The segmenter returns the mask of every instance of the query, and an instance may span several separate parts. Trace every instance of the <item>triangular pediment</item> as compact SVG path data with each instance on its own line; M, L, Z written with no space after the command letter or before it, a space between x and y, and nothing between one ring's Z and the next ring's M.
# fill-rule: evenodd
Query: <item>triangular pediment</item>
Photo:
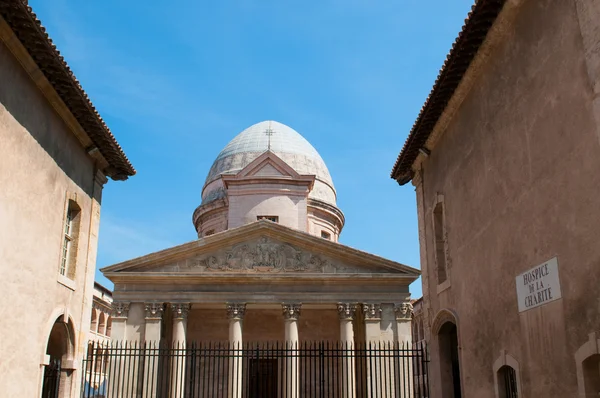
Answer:
M226 176L227 181L236 180L243 180L253 178L262 178L267 177L284 178L296 180L313 180L315 176L301 175L298 173L289 165L274 153L270 151L266 151L250 163L236 174L231 176Z
M285 175L272 164L270 163L266 163L253 174L256 176L283 176Z
M212 276L225 274L240 275L252 275L269 274L292 277L302 275L340 275L367 274L396 276L416 279L421 272L413 268L367 253L268 221L263 220L192 242L102 269L107 276L126 273L161 273L170 274L177 273Z

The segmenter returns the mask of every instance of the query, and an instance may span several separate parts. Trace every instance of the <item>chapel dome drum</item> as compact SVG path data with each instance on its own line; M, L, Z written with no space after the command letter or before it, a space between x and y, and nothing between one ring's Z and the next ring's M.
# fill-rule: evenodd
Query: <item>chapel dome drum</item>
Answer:
M202 202L194 213L193 219L199 238L243 225L267 216L284 225L336 241L344 223L344 216L336 206L336 191L327 166L317 151L305 138L292 128L275 121L263 121L247 128L232 139L217 156L208 174L202 190ZM248 168L260 168L259 172Z

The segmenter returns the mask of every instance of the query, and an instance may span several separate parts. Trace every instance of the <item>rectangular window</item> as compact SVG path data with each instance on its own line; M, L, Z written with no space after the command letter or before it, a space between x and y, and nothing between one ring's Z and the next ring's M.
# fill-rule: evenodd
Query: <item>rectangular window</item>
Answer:
M81 214L81 210L77 203L73 199L68 199L67 203L67 207L63 224L62 233L62 243L60 255L59 274L61 276L75 281L76 265L76 261L78 246L78 239Z
M273 222L278 223L278 216L257 216L257 220L261 220L263 219L268 220Z
M69 206L65 219L64 232L61 261L60 268L60 275L67 276L67 271L73 237L72 234L73 230L73 226L75 215L75 211Z
M437 267L438 285L447 280L446 257L446 249L444 217L444 210L442 202L438 202L435 206L433 213L434 233L434 239L436 263Z
M321 231L321 237L325 239L330 240L331 238L331 234L325 231Z

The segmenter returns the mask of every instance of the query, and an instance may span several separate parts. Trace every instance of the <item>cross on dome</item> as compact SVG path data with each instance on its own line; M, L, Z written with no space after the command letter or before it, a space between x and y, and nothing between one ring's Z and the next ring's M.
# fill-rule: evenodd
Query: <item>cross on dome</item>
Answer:
M265 133L268 137L268 149L270 152L271 146L271 136L276 132L272 130L271 126L271 122L269 120L269 125L267 129L266 128Z

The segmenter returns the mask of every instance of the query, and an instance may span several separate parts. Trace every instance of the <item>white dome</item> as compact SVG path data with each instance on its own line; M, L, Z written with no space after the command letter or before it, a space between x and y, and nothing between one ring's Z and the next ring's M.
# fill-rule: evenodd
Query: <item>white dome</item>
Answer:
M263 121L247 128L230 141L218 155L211 168L205 182L202 197L202 203L204 204L224 196L224 190L221 184L210 184L219 179L220 174L234 174L238 172L263 153L269 149L300 174L316 176L315 185L308 197L328 202L335 205L336 201L335 189L327 167L319 154L311 144L296 131L285 125L275 121Z

